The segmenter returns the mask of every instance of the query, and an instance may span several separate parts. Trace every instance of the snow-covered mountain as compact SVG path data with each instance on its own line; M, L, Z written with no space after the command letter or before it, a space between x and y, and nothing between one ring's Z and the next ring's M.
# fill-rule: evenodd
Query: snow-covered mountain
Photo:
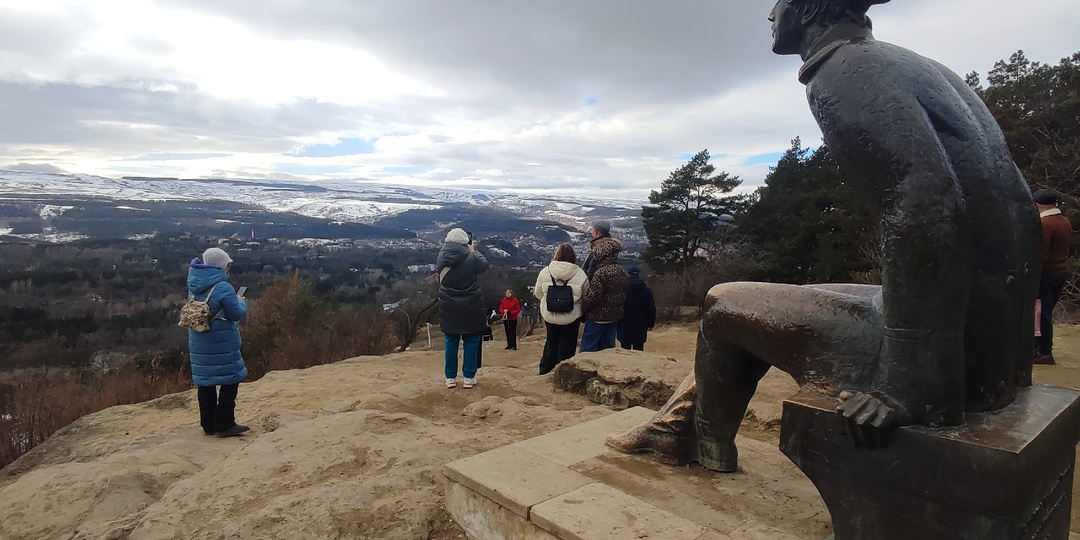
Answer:
M352 223L370 223L412 209L434 209L450 204L466 204L503 209L525 216L536 216L581 228L593 220L638 210L644 201L620 200L561 199L556 196L525 195L500 191L474 191L394 186L361 182L332 181L315 184L244 180L153 178L107 178L95 176L0 170L0 199L39 199L43 201L86 198L115 201L218 201L245 204L277 212L290 212L305 216Z

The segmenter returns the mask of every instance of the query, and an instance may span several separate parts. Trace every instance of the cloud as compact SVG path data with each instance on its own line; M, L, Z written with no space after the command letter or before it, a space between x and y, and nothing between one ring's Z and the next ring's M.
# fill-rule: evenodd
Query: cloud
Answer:
M92 31L92 25L85 19L86 10L78 9L68 11L48 12L36 12L13 9L0 4L0 69L7 73L16 72L33 67L23 62L28 58L36 59L61 56L73 50L77 43Z
M797 136L809 147L821 139L795 75L802 61L770 54L768 12L771 5L757 0L614 0L574 1L312 0L137 0L121 3L81 0L0 1L0 167L18 164L114 177L136 170L145 175L326 181L355 179L604 196L643 198L695 152L707 147L717 168L742 177L748 190L761 182L773 160ZM1035 60L1052 63L1078 49L1068 22L1080 19L1080 4L1072 0L1030 0L1021 10L1003 0L904 0L873 8L876 36L939 60L960 73L988 68L1021 47Z
M177 161L225 157L230 154L218 153L165 153L161 154L147 154L130 158L125 158L125 160L132 161L168 161L179 160Z

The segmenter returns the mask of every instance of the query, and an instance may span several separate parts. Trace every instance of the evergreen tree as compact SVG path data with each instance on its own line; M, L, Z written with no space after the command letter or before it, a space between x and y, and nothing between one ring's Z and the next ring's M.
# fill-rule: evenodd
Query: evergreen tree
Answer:
M775 282L803 284L817 282L873 282L877 280L875 256L876 203L845 182L837 165L824 145L813 151L802 147L800 139L796 139L766 177L765 185L757 190L754 204L738 215L738 230L763 248L767 256L759 279Z
M1062 60L1055 66L1029 61L1021 50L1011 55L1008 61L998 61L988 75L988 87L982 88L978 72L967 74L966 81L980 95L999 124L1015 161L1032 190L1049 187L1063 195L1062 211L1071 222L1075 231L1080 230L1080 138L1080 51ZM1080 236L1073 234L1069 264L1074 276L1063 293L1066 300L1073 300L1080 296L1076 277L1079 267L1076 254L1080 251Z
M642 208L642 220L649 244L643 254L643 259L654 269L660 272L680 271L690 264L704 257L704 248L715 239L722 228L721 218L732 199L719 196L729 192L742 183L740 179L725 172L716 173L715 167L708 163L710 158L708 150L702 150L686 164L672 172L667 180L662 182L660 192L652 191L649 196L649 205Z
M1021 50L1011 55L1008 61L998 61L988 75L988 87L982 88L978 72L967 74L966 80L983 99L1001 127L1014 159L1033 189L1049 188L1073 197L1080 197L1080 52L1061 60L1057 66L1029 61Z

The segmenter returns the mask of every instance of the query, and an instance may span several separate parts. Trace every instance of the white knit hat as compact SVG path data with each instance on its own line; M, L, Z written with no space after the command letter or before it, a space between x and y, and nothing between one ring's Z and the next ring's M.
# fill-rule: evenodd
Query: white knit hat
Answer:
M216 266L224 269L229 263L233 262L229 255L223 250L219 248L213 247L206 250L203 255L203 263L210 266Z
M467 232L460 228L455 228L450 230L445 239L445 242L450 242L462 244L468 244L469 240Z

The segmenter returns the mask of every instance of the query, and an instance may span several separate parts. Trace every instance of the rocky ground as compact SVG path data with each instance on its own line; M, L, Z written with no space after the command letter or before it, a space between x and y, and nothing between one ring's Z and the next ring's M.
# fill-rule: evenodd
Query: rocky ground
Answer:
M618 350L579 356L581 370L598 369L603 379L632 391L613 392L606 385L591 385L587 396L553 389L552 375L536 376L543 338L535 335L520 340L518 351L505 351L501 341L486 343L479 385L472 390L443 388L442 351L417 350L380 357L363 357L303 370L272 373L257 382L241 385L237 415L253 429L241 438L219 439L201 434L194 390L135 405L116 407L81 418L0 472L0 538L85 539L361 538L442 540L465 537L444 511L442 494L447 483L440 470L445 463L605 415L620 407L642 403L652 407L690 370L697 332L693 324L665 326L650 335L645 355ZM798 390L788 376L774 370L762 381L741 434L762 441L777 443L780 400ZM1080 326L1062 326L1058 331L1057 366L1036 366L1036 381L1080 389ZM762 501L762 514L777 514L777 501ZM1074 496L1074 530L1078 530L1077 504Z

